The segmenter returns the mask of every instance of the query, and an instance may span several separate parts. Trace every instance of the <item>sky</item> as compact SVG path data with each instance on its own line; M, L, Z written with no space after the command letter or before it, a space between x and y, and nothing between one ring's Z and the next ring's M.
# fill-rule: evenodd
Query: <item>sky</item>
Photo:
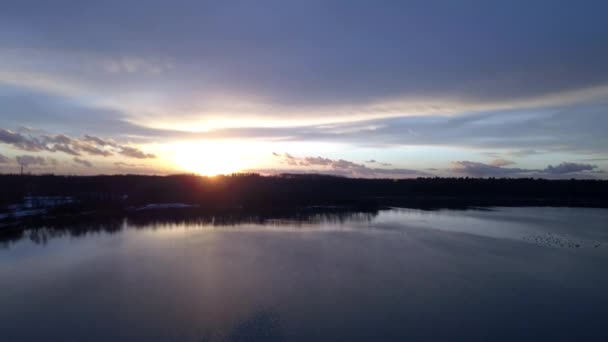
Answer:
M282 173L324 173L355 177L487 177L608 178L608 1L515 0L511 1L363 1L279 0L249 1L115 1L58 0L54 1L5 0L0 2L0 173L27 172L65 174L157 174L194 173L209 175L237 172Z

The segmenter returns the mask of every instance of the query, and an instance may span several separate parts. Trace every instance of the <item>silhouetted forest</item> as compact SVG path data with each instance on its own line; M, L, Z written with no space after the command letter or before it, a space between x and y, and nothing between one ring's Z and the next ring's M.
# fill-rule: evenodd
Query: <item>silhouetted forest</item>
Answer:
M287 174L269 177L252 174L236 174L231 176L205 177L192 175L156 176L125 175L108 176L0 175L0 242L20 238L26 228L38 230L59 232L67 230L78 232L78 227L83 224L88 227L83 233L97 226L101 230L119 230L124 219L128 219L130 224L169 223L184 222L220 225L251 223L265 224L279 220L306 222L318 220L340 220L357 215L375 216L379 210L389 207L404 207L424 209L455 208L461 209L496 206L537 206L608 207L608 181L588 180L426 178L396 180L390 179L356 179L322 175L301 175ZM32 235L35 239L49 236Z
M26 196L69 196L75 200L69 205L91 208L124 208L154 203L186 203L198 205L202 208L251 208L342 205L347 206L393 206L434 207L536 205L596 207L608 207L608 181L594 180L495 179L457 178L381 179L358 179L321 175L302 175L286 174L278 176L262 176L255 174L237 174L229 176L205 177L190 175L158 176L124 175L112 176L64 176L44 175L38 176L0 175L0 204L18 203Z

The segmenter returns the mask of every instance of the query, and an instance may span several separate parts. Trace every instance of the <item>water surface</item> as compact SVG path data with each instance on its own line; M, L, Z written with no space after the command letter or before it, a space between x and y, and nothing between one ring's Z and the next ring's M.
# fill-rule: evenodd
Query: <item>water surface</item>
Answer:
M126 219L106 225L96 223L87 229L37 229L4 240L0 248L0 341L252 341L292 341L329 340L333 341L442 340L481 341L608 341L608 209L496 208L489 210L450 211L388 210L374 214L324 215L298 220L265 220L256 223L210 219L184 222L138 223Z

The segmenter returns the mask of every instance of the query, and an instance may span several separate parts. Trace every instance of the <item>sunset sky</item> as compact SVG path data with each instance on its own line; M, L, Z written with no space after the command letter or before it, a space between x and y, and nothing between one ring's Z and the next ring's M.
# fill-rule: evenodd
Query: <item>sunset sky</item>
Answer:
M358 177L476 176L491 177L608 178L608 1L314 1L64 1L0 1L0 173L18 172L22 164L28 173L101 174L129 173L164 174L191 172L209 175L251 170L267 174L286 172L318 172Z

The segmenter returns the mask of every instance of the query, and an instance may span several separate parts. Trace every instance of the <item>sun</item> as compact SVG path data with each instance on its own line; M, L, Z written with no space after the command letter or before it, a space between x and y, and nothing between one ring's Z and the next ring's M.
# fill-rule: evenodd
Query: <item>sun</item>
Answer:
M212 176L235 173L249 169L254 165L255 161L251 160L251 154L245 143L232 141L215 141L211 142L203 141L197 141L195 142L182 142L173 144L172 148L174 156L173 161L176 167L181 170L207 176Z

